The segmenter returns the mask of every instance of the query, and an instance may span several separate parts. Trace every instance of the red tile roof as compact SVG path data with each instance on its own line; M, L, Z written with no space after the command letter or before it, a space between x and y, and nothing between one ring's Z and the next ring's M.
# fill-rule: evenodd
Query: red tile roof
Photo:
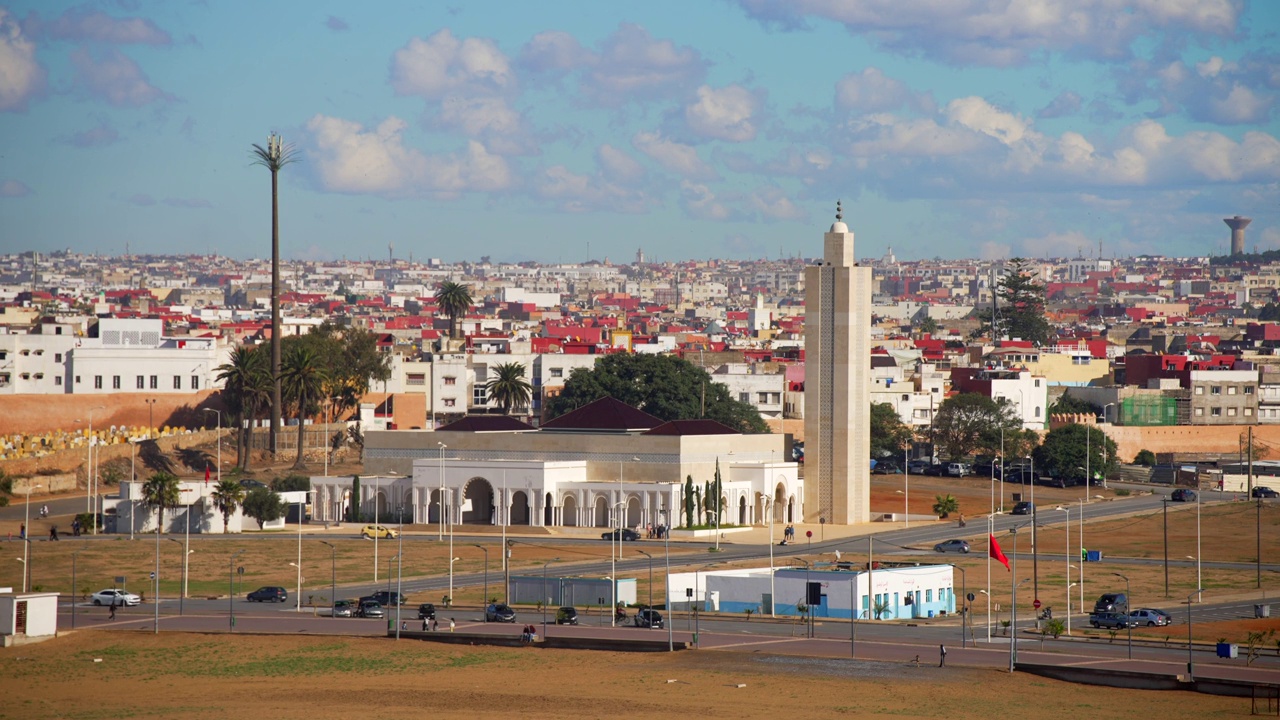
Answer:
M648 431L664 423L660 419L611 397L603 397L543 424L542 430Z

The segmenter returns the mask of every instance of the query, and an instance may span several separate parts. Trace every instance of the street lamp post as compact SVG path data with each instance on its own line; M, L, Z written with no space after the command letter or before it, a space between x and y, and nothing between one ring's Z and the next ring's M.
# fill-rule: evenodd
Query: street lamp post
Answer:
M331 618L336 618L336 546L329 542L321 540L319 542L331 548Z
M1071 587L1070 570L1072 566L1070 561L1072 556L1070 549L1070 530L1069 507L1059 507L1058 509L1066 513L1067 518L1064 525L1066 533L1064 560L1066 564L1065 592L1067 605L1066 610L1066 634L1071 635L1071 614L1070 605L1071 595L1070 591Z
M672 626L674 618L671 611L670 572L669 537L671 520L669 511L668 510L666 521L667 526L664 533L664 545L666 569L666 574L664 580L664 593L666 600L664 603L664 609L667 610L667 621L669 652L674 652L673 637L673 630Z
M234 632L235 626L234 603L234 567L236 558L243 554L245 550L240 550L230 555L229 566L229 591L228 595L229 603L229 631Z
M1168 543L1168 533L1167 514L1169 498L1162 498L1163 514L1163 530L1164 562L1165 596L1169 598L1169 566Z
M1132 660L1132 631L1133 623L1128 613L1131 602L1130 586L1130 582L1128 577L1120 573L1113 572L1112 575L1120 578L1124 580L1126 584L1126 595L1125 618L1126 626L1128 630L1128 659Z
M25 520L23 530L23 556L22 560L23 566L23 592L30 592L30 577L28 568L29 554L28 550L30 542L31 528L29 520L30 497L33 490L42 486L42 484L38 484L28 485L25 512Z
M545 562L543 566L543 576L542 603L542 617L543 635L544 641L547 636L547 628L546 611L547 607L550 603L551 598L547 594L547 568L550 563L559 561L559 558L554 558Z
M159 589L160 581L160 543L162 532L162 527L163 505L158 515L158 523L156 531L155 566L154 577L154 616L153 633L158 634L159 615L160 593Z
M1031 515L1032 519L1031 524L1031 528L1033 555L1033 599L1039 600L1038 585L1038 511L1035 500L1035 486L1034 457L1029 454L1028 459L1030 463L1031 499Z
M1186 600L1188 616L1187 620L1188 630L1188 661L1187 665L1188 673L1188 680L1194 680L1194 669L1192 653L1193 648L1192 641L1192 605L1191 598L1203 592L1203 587L1198 587L1196 591L1187 596Z
M182 542L172 538L165 538L168 540L174 542L183 548L182 579L182 584L184 591L180 596L180 616L184 614L184 606L185 592L187 573L187 562L189 554L193 552L185 547Z
M653 583L653 559L651 554L642 550L636 550L641 554L647 557L649 562L649 598L648 607L652 613L653 611L652 599ZM653 627L650 623L650 629Z
M962 575L961 609L960 610L962 621L962 648L967 647L966 642L968 606L967 580L966 576L965 569L953 563L948 563L955 569L960 571Z
M490 601L488 593L488 553L487 548L479 544L474 544L473 546L483 551L485 560L484 569L484 597L481 604L486 607ZM484 622L487 622L487 612L484 618Z
M76 602L77 598L76 591L76 581L77 561L78 555L86 548L82 547L72 553L72 584L70 596L71 596L72 614L72 629L76 628Z
M909 459L904 464L904 519L906 528L910 528L909 511ZM907 455L906 450L903 455Z
M611 627L616 627L617 605L618 605L617 594L617 575L616 560L621 554L622 532L620 527L616 532L619 548L617 556L611 555L611 610L610 614L611 620ZM620 512L623 503L615 503L614 507Z
M438 460L440 487L439 501L438 505L439 513L439 526L438 541L443 541L444 537L445 517L445 486L444 465L443 461L444 457L444 451L448 446L442 442L437 442L438 448Z
M220 484L221 480L221 470L222 466L221 457L221 415L220 410L212 408L205 408L202 412L213 412L217 414L217 422L218 424L216 433L217 445L217 467L218 465L217 479Z
M449 564L449 582L448 595L449 605L452 605L454 592L454 563L460 560L460 557L451 557Z
M1013 527L1009 531L1013 538L1013 550L1011 574L1011 621L1012 629L1009 660L1009 672L1014 672L1016 666L1017 650L1017 636L1018 632L1017 621L1017 590L1018 586L1017 577L1017 547L1018 527Z

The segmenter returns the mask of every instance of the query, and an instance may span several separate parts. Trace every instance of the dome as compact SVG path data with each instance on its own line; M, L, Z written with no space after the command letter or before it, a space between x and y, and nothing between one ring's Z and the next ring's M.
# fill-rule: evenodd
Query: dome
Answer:
M847 225L842 221L838 220L831 226L829 232L834 233L848 233L849 231Z

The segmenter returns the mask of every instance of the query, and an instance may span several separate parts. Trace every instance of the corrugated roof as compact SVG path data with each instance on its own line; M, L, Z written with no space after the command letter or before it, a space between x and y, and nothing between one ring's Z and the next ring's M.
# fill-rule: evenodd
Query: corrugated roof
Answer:
M611 397L603 397L543 424L540 429L547 430L631 431L645 431L650 430L662 424L662 420Z
M512 417L503 415L468 415L461 419L437 429L437 432L508 432L531 431L536 428Z

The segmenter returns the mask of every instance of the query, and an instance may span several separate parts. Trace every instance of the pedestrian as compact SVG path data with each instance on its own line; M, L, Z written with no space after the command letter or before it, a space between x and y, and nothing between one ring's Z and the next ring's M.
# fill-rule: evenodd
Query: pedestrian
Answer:
M451 617L449 620L449 630L451 633L454 632L455 628L456 627L454 618Z
M422 632L427 632L429 627L429 619L425 617L422 620Z
M438 621L435 617L431 617L431 629L433 632L438 631L438 627L439 625Z
M50 540L55 541L59 540L58 535L56 524L55 526L51 526L50 531Z
M939 667L944 667L946 659L947 654L947 650L944 644L940 644L940 662Z
M20 524L20 539L25 540L26 538L26 530L25 523Z
M401 630L407 630L407 621L402 621Z
M116 611L116 602L113 597L110 607L109 620L115 621Z

